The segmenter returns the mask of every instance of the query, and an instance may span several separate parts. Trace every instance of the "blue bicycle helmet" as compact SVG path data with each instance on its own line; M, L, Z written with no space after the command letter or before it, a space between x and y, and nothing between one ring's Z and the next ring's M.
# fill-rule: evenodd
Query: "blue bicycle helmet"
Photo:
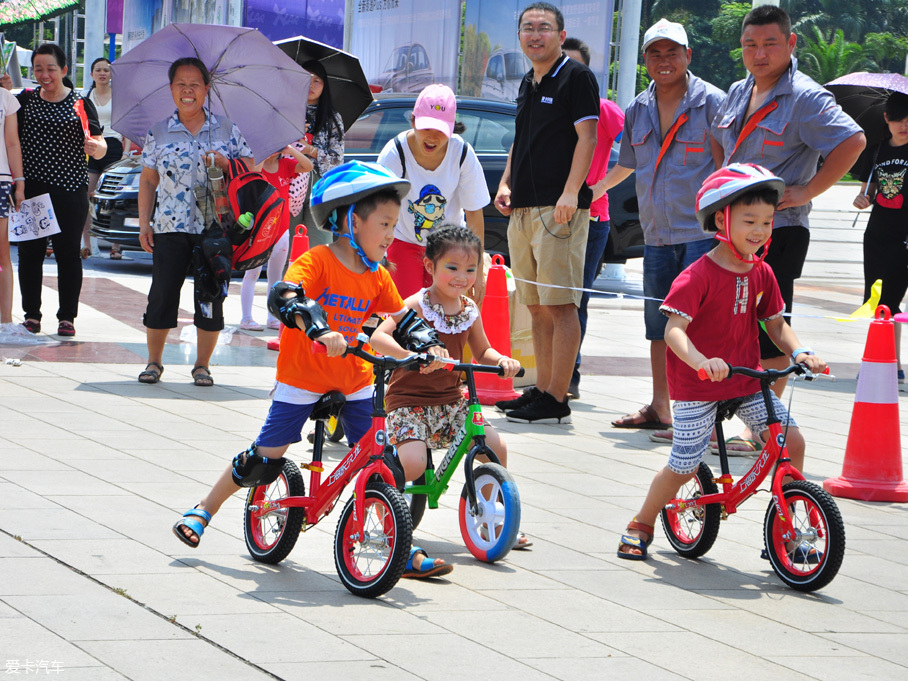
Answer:
M356 161L350 161L334 168L323 175L313 188L310 201L311 211L317 227L337 233L339 227L338 223L337 208L347 206L347 224L352 225L352 217L356 202L370 195L387 190L394 190L402 201L410 190L410 181L399 178L380 164ZM367 257L362 249L356 242L350 228L347 233L340 235L349 239L354 250L371 271L377 271L378 264Z

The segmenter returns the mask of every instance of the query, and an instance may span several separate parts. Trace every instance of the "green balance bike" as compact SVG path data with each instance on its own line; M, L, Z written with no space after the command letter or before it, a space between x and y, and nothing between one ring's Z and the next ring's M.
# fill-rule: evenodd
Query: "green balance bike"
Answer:
M493 562L503 559L514 545L520 527L521 505L518 489L513 477L501 464L495 453L487 446L485 436L485 423L477 394L474 377L476 372L503 375L502 367L462 363L441 359L447 370L464 372L468 393L468 410L464 424L437 467L433 463L431 452L427 447L427 467L425 473L405 488L404 493L409 496L409 504L414 530L422 519L427 505L431 509L438 508L440 498L447 491L452 477L460 462L464 459L464 473L466 481L461 492L458 514L461 533L466 546L474 557L485 562ZM477 455L487 457L490 462L475 466ZM524 372L522 368L516 376L522 376Z

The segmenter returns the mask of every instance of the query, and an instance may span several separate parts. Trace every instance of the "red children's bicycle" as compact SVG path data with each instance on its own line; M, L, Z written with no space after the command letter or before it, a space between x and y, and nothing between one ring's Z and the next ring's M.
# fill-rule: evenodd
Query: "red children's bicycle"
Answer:
M337 526L334 549L336 569L345 587L356 596L373 598L384 594L396 584L405 569L411 545L412 525L407 503L398 489L403 483L401 470L397 481L388 463L397 468L392 446L386 441L384 402L386 376L396 368L416 364L427 364L432 360L427 354L417 354L401 360L388 357L377 357L364 350L369 338L360 333L356 345L348 347L344 354L352 354L372 364L375 377L371 428L323 481L322 451L325 438L325 421L338 416L345 402L344 394L336 391L327 393L320 398L310 418L316 422L312 463L298 465L287 460L277 480L269 485L252 488L248 493L244 518L244 530L247 548L256 561L277 564L290 553L300 535L330 513L347 484L356 476L353 496L345 505ZM301 468L310 472L310 493L307 497Z
M707 465L701 461L697 474L660 513L668 540L677 553L688 558L696 558L707 553L717 538L720 520L735 512L742 503L758 491L758 487L772 470L771 501L764 517L764 538L766 555L779 578L789 586L800 591L814 591L830 583L840 569L845 549L845 529L839 509L831 496L818 486L805 480L803 475L792 465L785 446L786 435L774 410L769 387L775 380L793 373L810 380L818 377L803 365L795 364L783 370L758 371L742 367L730 367L729 376L740 374L760 380L762 395L767 409L769 434L766 445L749 471L735 483L730 475L721 421L732 418L742 399L719 402L715 424L722 476L716 479ZM785 477L791 477L793 481L783 484ZM701 369L700 378L705 379L707 374Z

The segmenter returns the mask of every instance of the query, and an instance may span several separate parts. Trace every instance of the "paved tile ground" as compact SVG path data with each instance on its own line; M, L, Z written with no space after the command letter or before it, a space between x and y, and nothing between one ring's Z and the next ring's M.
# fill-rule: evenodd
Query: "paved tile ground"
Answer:
M648 347L643 338L641 303L631 297L598 296L592 302L581 400L573 403L574 423L566 426L521 426L485 412L508 439L511 469L520 487L524 529L535 545L495 565L479 564L465 551L455 514L460 475L439 510L427 513L414 541L457 566L448 579L425 582L402 581L382 599L367 602L351 596L339 583L331 557L337 512L301 538L291 556L276 568L253 562L244 547L241 498L228 501L197 550L188 549L171 535L171 524L201 496L232 455L249 444L265 416L275 354L264 349L265 334L238 333L215 356L213 389L198 389L188 383L193 349L175 333L165 355L166 373L158 386L141 386L134 380L145 359L141 315L150 267L142 253L130 261L89 260L77 341L37 348L2 346L0 357L23 359L21 367L0 363L0 660L6 673L64 674L67 679L282 679L343 677L349 679L597 679L628 675L653 679L844 679L908 679L908 505L838 500L849 539L841 573L828 587L810 596L786 589L759 555L767 494L760 494L722 525L719 540L703 560L688 561L674 554L659 527L649 562L626 562L615 558L618 535L639 505L653 474L664 464L669 448L649 442L646 431L614 430L609 421L649 400ZM860 305L860 240L865 220L848 209L855 187L836 187L816 202L810 258L796 292L795 329L833 365L837 383L796 384L792 408L808 439L807 477L816 482L840 474L867 323L832 321ZM640 261L628 263L626 283L597 281L599 289L639 294ZM53 311L55 279L46 278L45 309ZM237 295L228 299L229 322L239 322ZM751 460L733 459L733 473L744 472ZM292 447L291 457L306 461L306 447ZM327 458L337 462L343 450L333 445ZM901 423L905 425L906 394L901 393Z

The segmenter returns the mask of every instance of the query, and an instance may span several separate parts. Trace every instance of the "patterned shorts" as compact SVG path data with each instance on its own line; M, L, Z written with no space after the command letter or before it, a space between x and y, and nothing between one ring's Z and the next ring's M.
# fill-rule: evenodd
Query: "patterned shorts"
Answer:
M396 444L410 440L424 441L431 450L448 448L465 422L468 404L464 398L456 402L443 405L404 407L394 410L387 415L386 424L391 444Z
M0 219L9 217L12 205L10 197L13 185L11 182L0 182Z

